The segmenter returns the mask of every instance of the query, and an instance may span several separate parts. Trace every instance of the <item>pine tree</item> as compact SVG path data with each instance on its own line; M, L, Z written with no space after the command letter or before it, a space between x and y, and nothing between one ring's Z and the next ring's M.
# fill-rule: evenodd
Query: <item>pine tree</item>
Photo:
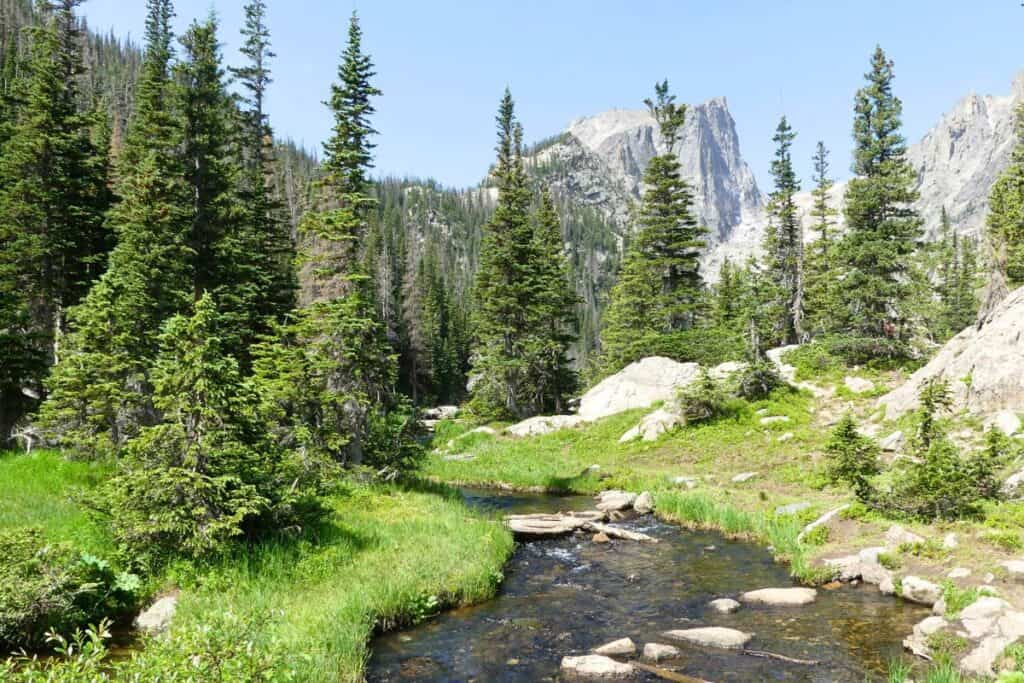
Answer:
M900 131L902 104L892 93L893 65L879 46L872 57L871 71L865 75L868 84L858 91L855 100L854 134L855 144L853 170L855 174L847 186L845 201L846 233L837 245L837 257L845 304L842 310L834 311L841 330L852 337L856 355L869 356L903 354L911 331L909 301L912 285L908 273L911 257L921 236L921 222L911 205L917 198L914 172L906 158L906 144Z
M252 234L251 239L255 247L255 283L257 291L258 315L280 321L294 307L297 287L294 269L295 251L287 222L283 220L282 207L272 196L269 184L274 171L273 133L265 107L267 88L273 82L269 63L276 55L271 49L269 29L266 22L266 0L252 0L244 7L245 19L241 32L244 41L240 51L248 61L247 65L230 70L246 92L242 144L245 155L244 188L241 195L247 211L247 228Z
M497 119L498 129L497 162L492 174L498 190L497 206L485 228L475 286L475 336L473 371L478 377L473 389L475 408L480 412L521 418L529 412L524 397L528 368L525 353L529 331L528 326L535 285L533 270L535 242L529 214L531 199L522 157L522 132L516 119L511 94L507 88L500 104Z
M41 22L29 28L30 50L24 77L18 82L18 103L0 155L0 305L6 309L0 316L17 323L8 331L24 339L5 346L13 353L0 359L0 374L9 377L12 383L0 391L9 397L24 388L28 394L39 395L46 367L59 359L61 339L66 330L66 309L77 304L102 269L111 238L102 218L110 200L106 188L105 150L97 150L90 136L90 115L78 111L78 83L83 71L81 52L82 35L74 11L80 0L63 0L54 8L43 2L37 7ZM11 425L0 419L0 442L5 441Z
M993 271L986 298L985 311L991 310L1004 297L1008 290L1024 284L1024 104L1017 108L1015 122L1016 142L1009 166L1005 169L991 189L989 200L989 212L987 218L987 239Z
M335 120L332 136L325 145L324 175L320 185L323 201L334 207L306 214L300 227L303 243L314 249L329 245L337 250L307 254L310 263L316 263L318 275L336 286L320 289L313 301L302 307L280 332L276 342L262 345L256 352L255 374L268 389L269 402L274 405L278 432L286 439L296 439L303 448L355 466L367 461L381 464L394 458L404 461L411 422L401 417L394 387L398 368L372 300L372 286L356 256L359 240L365 235L369 209L374 205L366 179L371 159L370 99L380 93L369 81L373 73L372 59L361 51L361 31L355 13L349 23L348 42L329 105ZM395 437L384 438L373 430L380 428ZM388 453L372 452L373 448L388 448Z
M655 86L656 98L645 102L658 125L665 151L650 161L644 175L645 192L640 206L637 235L626 256L606 314L601 338L603 365L606 371L613 371L645 354L660 336L693 327L698 319L702 302L703 281L699 269L699 257L704 245L705 228L699 225L693 211L693 192L682 176L675 147L686 113L686 105L677 105L665 81Z
M534 394L533 412L553 411L558 414L564 411L566 400L577 387L577 378L568 354L571 344L577 339L574 330L577 321L575 309L579 300L572 288L568 262L565 256L564 243L560 221L549 191L545 188L541 193L539 205L534 217L534 241L536 294L533 300L532 329L535 334L528 353L531 360L531 377L529 382Z
M158 335L163 321L187 309L194 300L193 252L190 242L192 196L185 181L185 171L181 153L185 129L172 96L170 66L172 55L170 22L174 14L170 0L149 0L146 27L146 53L137 89L135 113L118 159L114 191L119 200L107 217L117 236L117 245L110 255L108 268L80 305L69 311L71 332L47 385L51 392L41 414L41 423L66 447L85 453L123 445L143 424L152 424L157 416L150 401L149 369L158 349Z
M801 189L792 164L791 145L796 136L784 115L780 121L773 139L777 146L774 159L771 164L771 172L775 186L769 198L770 225L766 237L767 268L774 292L773 310L775 341L784 344L800 343L804 336L804 255L802 226L793 197Z
M972 324L976 318L978 309L977 289L978 280L976 248L973 240L961 237L953 228L944 206L940 218L940 238L937 245L939 263L936 267L934 293L939 309L935 328L940 340L944 340Z
M819 140L812 158L814 187L811 192L813 203L810 215L813 221L811 231L816 237L808 246L805 258L805 279L807 318L807 331L813 335L818 334L829 327L831 312L835 306L835 273L833 267L834 247L837 240L833 218L838 211L829 204L829 193L835 182L830 178L829 149Z
M223 343L232 320L219 314L213 298L206 293L196 302L192 316L175 316L167 322L160 337L161 349L153 370L154 404L162 416L160 423L146 428L126 446L120 471L107 486L104 503L111 509L113 530L117 539L140 554L172 551L197 556L222 549L228 541L238 538L253 539L290 526L315 521L322 511L316 502L317 470L311 458L300 459L275 445L265 432L259 413L259 399L252 385L244 381L236 360Z

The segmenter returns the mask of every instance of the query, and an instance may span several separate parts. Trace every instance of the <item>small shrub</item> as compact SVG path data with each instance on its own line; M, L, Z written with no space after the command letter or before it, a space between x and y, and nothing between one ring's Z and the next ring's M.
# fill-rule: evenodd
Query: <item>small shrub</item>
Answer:
M825 545L828 541L830 535L828 525L819 525L803 536L803 543L811 547Z
M927 641L928 647L934 652L937 659L956 658L965 653L969 646L969 641L965 638L947 630L939 630L927 637Z
M946 605L946 611L945 616L950 619L955 619L960 613L965 608L977 601L980 597L993 594L991 590L974 586L965 589L961 589L948 580L942 583L943 589L943 599Z
M737 388L737 395L745 400L754 401L766 398L776 389L785 385L783 380L772 363L761 361L749 365L740 375Z
M872 440L858 433L856 423L850 414L846 414L836 426L825 448L825 452L828 460L828 474L833 483L844 482L852 486L859 500L866 502L872 498L872 489L868 479L879 472L878 456L879 452L878 446Z
M801 380L819 380L823 377L828 377L839 373L844 365L841 359L830 353L827 347L823 343L815 342L802 345L786 353L782 360L796 368L796 379Z
M901 544L899 548L900 552L910 554L916 557L922 557L930 559L939 560L945 559L950 553L948 549L943 546L942 542L934 538L930 538L922 542L908 543Z
M900 340L878 337L859 337L851 335L834 335L823 340L827 353L832 356L840 358L849 364L861 365L871 363L888 363L908 357L910 350L906 343Z
M1019 532L1011 530L992 529L985 532L982 537L987 542L997 547L1010 552L1016 552L1024 550L1024 542Z
M896 571L902 568L903 563L901 558L895 554L887 552L880 552L877 557L879 564L890 571Z
M37 529L0 532L0 618L0 653L20 648L35 649L44 646L49 632L67 632L103 617L120 615L134 604L140 582L136 576L117 572L105 561L90 555L76 553L69 544L48 544Z
M714 379L706 369L702 369L700 375L697 380L683 390L680 395L680 405L688 422L699 422L719 417L729 412L730 404L730 397L718 381Z

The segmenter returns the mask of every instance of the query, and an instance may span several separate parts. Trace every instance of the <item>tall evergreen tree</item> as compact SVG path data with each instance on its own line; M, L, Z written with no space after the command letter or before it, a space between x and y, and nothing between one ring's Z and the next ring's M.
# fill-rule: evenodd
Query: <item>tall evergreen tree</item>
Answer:
M273 81L269 62L276 56L271 48L269 28L266 23L266 0L251 0L244 8L245 22L241 30L243 44L240 51L248 61L244 66L231 70L246 92L243 131L243 147L245 155L245 169L242 196L247 210L247 228L252 234L251 240L256 250L254 260L258 308L258 314L279 321L294 307L297 285L294 268L295 252L288 223L284 219L282 207L271 194L270 181L274 172L273 132L265 108L267 89Z
M816 238L808 247L805 259L805 283L808 333L817 334L831 326L830 315L836 304L834 300L837 294L835 286L836 279L833 267L834 247L837 240L834 221L837 210L830 204L829 193L834 184L830 174L829 152L823 141L818 141L812 158L813 168L812 178L814 185L812 191L813 203L811 211L812 223L811 229Z
M531 360L531 385L534 395L532 409L537 412L552 411L559 413L564 411L566 401L577 385L577 378L569 357L569 348L575 340L576 308L579 299L572 287L560 221L549 191L545 188L542 192L534 218L534 241L536 292L533 300L532 329L535 337L528 353Z
M668 92L668 81L655 85L656 98L644 101L659 127L664 151L650 160L644 175L645 191L639 211L637 234L625 258L606 313L601 339L604 368L613 371L644 354L645 348L656 341L659 336L691 328L697 321L702 303L703 280L699 268L699 257L704 245L705 228L699 225L693 210L693 193L688 183L682 178L676 147L680 130L685 120L686 106L675 104L675 97Z
M1024 284L1024 104L1017 107L1015 122L1016 144L1013 151L1010 165L1005 169L991 189L989 200L989 212L987 218L987 247L990 253L989 259L992 263L992 271L987 288L983 313L994 308L1010 289Z
M802 225L793 196L801 189L791 159L791 147L796 135L783 115L772 139L777 145L774 159L771 164L771 172L775 185L769 199L768 207L770 218L769 229L766 236L767 270L774 289L773 313L776 341L786 345L800 342L804 336L804 254Z
M146 52L136 96L136 110L117 161L115 193L119 200L107 217L117 236L117 245L111 253L108 268L81 304L70 312L71 329L64 351L49 380L50 398L43 407L42 423L67 447L87 452L123 445L143 424L152 423L157 417L150 400L149 369L158 349L158 336L162 323L174 314L187 310L195 297L191 219L194 196L186 183L183 159L184 126L171 87L172 34L170 24L174 12L170 0L148 0L146 27Z
M855 175L846 188L845 211L847 231L836 248L845 305L835 313L841 330L854 338L857 355L887 355L903 353L911 331L909 301L912 285L909 275L910 259L921 236L921 221L912 206L918 195L915 189L915 173L906 158L905 141L900 131L902 104L892 91L893 65L879 46L872 57L871 69L865 76L867 84L856 93L853 133L855 142L853 169Z
M368 455L380 459L380 453L367 453L368 447L383 442L372 430L381 425L394 426L396 364L370 295L371 287L356 256L359 239L365 235L368 211L373 205L366 178L371 161L371 98L380 93L369 81L374 72L371 58L361 51L362 33L355 13L349 23L348 42L329 104L334 117L333 133L325 145L324 175L321 183L322 201L331 208L306 214L299 229L304 243L312 251L306 257L316 265L318 276L329 280L334 286L317 290L315 299L299 310L275 343L264 345L257 353L255 372L268 387L282 434L310 450L349 464L361 464ZM405 452L404 425L398 425L399 437L388 442L398 452Z
M12 381L0 391L6 399L24 408L25 396L39 396L46 366L58 360L67 307L76 305L103 268L111 238L102 218L108 206L105 150L96 149L90 135L90 116L78 110L78 84L83 72L81 51L82 37L75 11L81 0L63 0L53 7L43 2L38 3L39 22L27 29L31 51L15 96L19 102L9 126L0 157L0 306L10 309L0 315L15 324L7 331L25 339L6 347L13 353L0 359L0 373ZM0 442L6 440L11 425L0 419Z
M976 247L973 240L961 237L952 226L947 211L943 206L940 216L940 238L936 246L938 262L935 267L933 297L937 299L938 309L934 332L942 341L959 332L975 321L978 309L978 277Z
M476 342L473 369L478 378L473 390L475 406L481 411L522 418L528 411L524 397L527 374L526 345L529 335L528 323L534 292L533 271L535 243L530 214L531 195L522 159L522 131L515 117L514 104L510 91L506 89L500 104L496 121L498 129L497 160L492 176L498 190L498 199L493 215L484 230L474 296L477 303L475 325Z

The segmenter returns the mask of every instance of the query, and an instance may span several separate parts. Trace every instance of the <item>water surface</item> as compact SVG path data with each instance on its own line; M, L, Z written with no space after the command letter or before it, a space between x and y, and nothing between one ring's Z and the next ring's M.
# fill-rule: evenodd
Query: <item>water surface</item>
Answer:
M369 681L504 682L559 681L559 662L564 655L584 654L596 646L628 636L642 649L644 642L662 642L679 646L683 655L658 665L711 681L781 681L861 683L881 678L890 660L901 655L901 640L926 613L924 609L880 595L874 586L820 590L816 604L796 608L744 607L733 615L720 615L707 608L708 601L758 588L792 586L786 567L775 563L767 551L748 543L729 541L717 533L688 531L646 516L623 525L659 538L658 545L621 541L596 545L585 535L521 544L504 570L506 578L498 597L482 605L450 611L414 628L375 638L368 674ZM664 630L713 625L735 628L756 634L748 648L821 662L818 666L794 665L728 651L686 647L659 637ZM593 508L593 500L580 496L564 497L465 490L468 504L504 514ZM633 680L656 681L655 677L642 673Z

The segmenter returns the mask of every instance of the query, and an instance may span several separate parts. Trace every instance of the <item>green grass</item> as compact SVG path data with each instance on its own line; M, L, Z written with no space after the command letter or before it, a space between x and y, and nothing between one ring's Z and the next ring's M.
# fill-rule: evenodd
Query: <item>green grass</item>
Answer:
M78 495L94 487L111 473L111 467L101 464L66 460L54 451L38 450L29 455L14 452L0 453L0 530L27 527L40 528L48 540L72 542L79 549L97 554L107 554L112 548L111 541L103 529L92 521L76 499Z
M180 567L170 573L184 589L178 621L181 627L202 623L217 614L253 610L278 615L264 636L281 648L299 655L299 679L305 681L360 681L368 653L367 642L375 630L392 628L421 620L446 605L475 603L492 596L501 578L501 568L514 547L510 534L500 523L471 513L456 492L433 486L431 490L356 486L333 498L334 516L312 540L270 543L199 567Z

